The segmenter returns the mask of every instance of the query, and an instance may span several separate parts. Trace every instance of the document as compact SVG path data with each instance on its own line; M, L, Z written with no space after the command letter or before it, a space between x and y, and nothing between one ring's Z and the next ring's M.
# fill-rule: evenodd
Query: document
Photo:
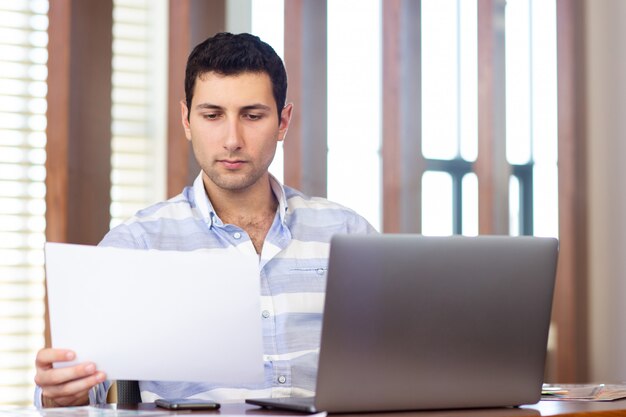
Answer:
M164 410L127 410L107 408L102 408L90 406L81 406L79 407L49 408L37 409L30 407L20 408L0 409L0 417L92 417L151 417L156 416L173 415L169 412Z
M91 361L111 379L170 381L198 381L210 383L243 385L260 383L264 380L260 304L260 285L258 257L240 252L235 248L213 251L185 252L124 249L52 243L45 245L47 287L52 347L73 349L77 355L75 363ZM68 366L65 362L54 366Z

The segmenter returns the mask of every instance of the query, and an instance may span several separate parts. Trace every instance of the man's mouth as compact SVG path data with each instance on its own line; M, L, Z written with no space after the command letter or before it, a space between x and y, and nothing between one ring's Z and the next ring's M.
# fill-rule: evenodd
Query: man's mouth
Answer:
M218 160L219 165L220 164L227 169L237 169L244 165L246 161L240 160L233 160L225 159L223 160Z

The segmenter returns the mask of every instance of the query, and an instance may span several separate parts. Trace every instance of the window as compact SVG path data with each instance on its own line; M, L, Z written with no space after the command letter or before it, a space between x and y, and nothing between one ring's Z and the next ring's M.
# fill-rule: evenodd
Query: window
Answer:
M455 234L476 235L478 231L478 180L472 169L477 155L477 2L462 0L422 0L422 152L426 167L422 180L422 233L429 235L444 235ZM509 182L509 234L558 236L556 51L556 6L555 1L507 0L505 10L506 110L502 115L506 120L506 138L495 138L506 141L506 159L511 172Z
M382 93L381 78L381 6L379 0L328 1L328 36L327 40L328 72L328 198L353 209L366 218L377 230L381 230L381 175L382 163L380 154L382 113L381 108Z
M166 171L165 162L166 98L167 40L166 36L167 20L167 3L163 0L115 0L113 14L112 136L111 205L111 228L131 217L136 211L165 198Z
M557 113L556 44L556 2L543 0L507 0L506 13L506 135L507 160L513 167L510 182L510 234L530 234L558 237Z
M32 404L35 352L44 345L44 295L43 246L45 239L45 153L47 53L48 0L16 0L0 3L0 404Z
M475 1L459 0L422 0L422 153L427 167L422 178L422 233L426 235L478 234L478 182L471 163L476 160L478 147L477 90L477 5Z

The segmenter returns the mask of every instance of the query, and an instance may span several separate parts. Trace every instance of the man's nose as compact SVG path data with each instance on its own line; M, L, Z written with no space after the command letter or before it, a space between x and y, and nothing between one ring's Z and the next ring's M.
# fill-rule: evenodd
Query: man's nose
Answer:
M238 120L234 120L229 122L224 143L224 148L229 151L234 151L240 149L242 146L242 141L241 128Z

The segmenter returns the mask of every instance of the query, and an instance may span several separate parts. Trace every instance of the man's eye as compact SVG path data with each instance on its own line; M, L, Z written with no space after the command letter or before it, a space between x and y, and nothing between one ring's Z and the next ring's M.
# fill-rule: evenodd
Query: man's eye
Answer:
M262 117L262 115L252 114L248 114L250 113L246 114L245 113L244 118L245 118L252 121L260 120Z
M210 120L214 120L218 118L219 116L220 115L213 113L209 113L211 114L203 114L203 118Z

